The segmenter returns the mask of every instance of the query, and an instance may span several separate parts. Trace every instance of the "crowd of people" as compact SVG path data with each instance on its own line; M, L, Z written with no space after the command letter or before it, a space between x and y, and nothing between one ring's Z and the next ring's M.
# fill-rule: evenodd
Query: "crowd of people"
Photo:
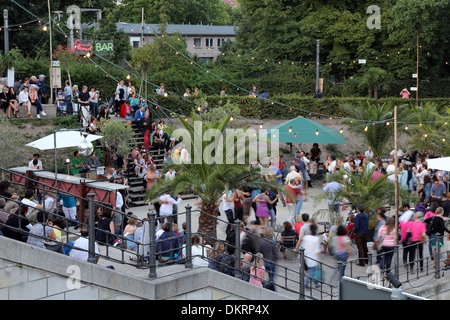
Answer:
M45 104L48 98L47 95L47 86L45 80L46 76L42 74L37 77L32 75L30 78L17 79L12 86L3 86L0 95L0 106L7 115L7 119L11 119L11 111L15 118L20 118L19 113L19 108L26 107L28 118L33 118L31 110L32 107L36 107L36 117L46 116L41 104Z

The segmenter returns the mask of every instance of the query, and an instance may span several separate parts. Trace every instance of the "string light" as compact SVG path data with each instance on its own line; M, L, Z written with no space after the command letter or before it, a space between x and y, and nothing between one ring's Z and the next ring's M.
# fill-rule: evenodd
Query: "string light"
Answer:
M294 135L295 139L297 136L297 134L295 132Z
M342 134L343 134L343 130L344 131L342 127L339 132Z
M319 135L319 131L317 129L315 134L316 134L317 137Z
M366 133L368 131L368 127L366 126L364 130Z
M46 32L48 29L49 28L45 25L46 26L43 26L42 30Z
M406 125L404 129L406 131L409 129L407 125Z
M292 133L292 127L290 127L288 131L290 132L288 133Z

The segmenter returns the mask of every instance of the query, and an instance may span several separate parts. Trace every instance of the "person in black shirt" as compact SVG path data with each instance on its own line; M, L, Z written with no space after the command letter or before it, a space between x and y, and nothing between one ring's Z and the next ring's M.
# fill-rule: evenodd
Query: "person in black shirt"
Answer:
M450 213L450 200L449 200L446 192L444 192L441 196L439 200L439 206L443 208L444 212L443 215L444 217L448 217Z
M8 91L8 87L4 86L2 89L2 91L0 93L0 106L6 114L7 111L6 111L9 105L9 98L7 93ZM8 119L10 118L9 116Z
M89 94L87 90L87 86L83 86L82 90L83 91L79 93L78 102L80 103L82 115L83 125L84 127L88 127L90 123L90 121L91 115L90 117L89 102L90 98Z

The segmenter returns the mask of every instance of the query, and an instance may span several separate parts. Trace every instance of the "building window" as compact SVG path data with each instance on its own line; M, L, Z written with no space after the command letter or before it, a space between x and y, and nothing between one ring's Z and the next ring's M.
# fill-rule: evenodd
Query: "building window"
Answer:
M197 48L201 48L202 46L202 39L200 38L194 38L194 47Z
M133 41L133 48L139 48L140 44L140 41Z
M214 46L214 39L210 38L206 38L206 47L209 48L213 48Z
M199 57L198 59L199 63L209 63L213 61L213 57Z
M220 48L223 44L225 41L226 40L222 38L218 38L220 39L217 39L217 47Z

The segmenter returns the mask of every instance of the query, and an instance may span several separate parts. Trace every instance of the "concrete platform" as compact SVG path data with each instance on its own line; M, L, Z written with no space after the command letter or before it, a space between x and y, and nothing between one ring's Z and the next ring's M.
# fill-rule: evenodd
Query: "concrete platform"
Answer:
M52 118L56 117L57 111L56 105L54 104L46 104L42 105L43 109L46 114L46 116L40 116L43 118ZM22 118L28 118L27 113L27 107L24 105L20 106L19 107L19 117ZM37 111L37 110L35 106L31 106L31 113L34 119L35 117L36 119ZM7 113L3 112L3 110L0 110L0 118L7 118ZM13 112L11 110L11 120L16 119L14 116Z

